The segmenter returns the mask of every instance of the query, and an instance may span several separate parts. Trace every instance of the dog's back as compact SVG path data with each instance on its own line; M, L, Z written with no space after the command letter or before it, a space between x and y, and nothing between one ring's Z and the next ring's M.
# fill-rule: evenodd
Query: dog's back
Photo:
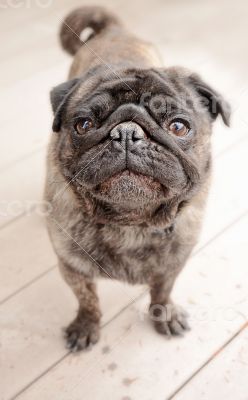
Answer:
M80 75L91 67L102 64L107 64L111 69L115 66L145 67L160 66L161 61L153 46L149 43L142 40L138 39L127 31L119 19L113 14L100 7L86 7L86 6L75 10L70 13L63 22L60 31L60 40L63 48L70 54L75 56L70 72L69 77L72 78Z

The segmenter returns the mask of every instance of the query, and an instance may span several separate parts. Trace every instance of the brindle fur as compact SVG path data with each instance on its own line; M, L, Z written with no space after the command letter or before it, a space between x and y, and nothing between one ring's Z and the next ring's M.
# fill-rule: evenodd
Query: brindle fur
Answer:
M224 123L228 124L228 110L218 95L197 76L181 68L163 68L151 45L133 37L122 26L116 17L98 7L84 7L71 13L61 29L62 47L75 56L70 72L69 81L52 90L51 99L55 116L53 126L54 132L48 150L45 198L51 203L52 209L48 217L48 229L58 258L61 271L66 281L71 287L79 301L79 310L76 318L67 329L67 342L70 349L78 350L97 342L99 335L100 310L94 282L97 277L117 279L132 284L149 284L151 291L151 311L157 317L162 307L172 303L170 319L155 318L154 324L157 330L165 335L180 334L187 329L185 314L171 302L170 295L176 278L186 262L198 238L211 175L211 146L210 141L212 121L221 113ZM188 101L183 110L193 124L194 134L190 139L176 140L162 128L161 122L165 115L153 115L150 105L141 95L151 98L158 94L165 96L170 103L172 112L176 113L182 96L187 96ZM83 110L94 115L97 127L82 138L75 135L72 120ZM141 141L129 143L127 137L124 144L113 139L117 126L129 133L126 121L141 135ZM95 34L88 41L88 47L83 45L67 26L68 24L78 35L87 26L93 27ZM211 108L214 99L215 107ZM208 103L202 104L207 99Z

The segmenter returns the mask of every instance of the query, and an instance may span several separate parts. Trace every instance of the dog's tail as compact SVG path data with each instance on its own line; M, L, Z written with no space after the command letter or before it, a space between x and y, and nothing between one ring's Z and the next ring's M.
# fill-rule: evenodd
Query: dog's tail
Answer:
M117 17L104 9L104 8L96 6L84 6L73 11L66 17L62 24L60 32L60 39L62 46L66 51L72 55L74 55L83 44L90 39L101 32L105 31L113 26L121 25L121 23Z

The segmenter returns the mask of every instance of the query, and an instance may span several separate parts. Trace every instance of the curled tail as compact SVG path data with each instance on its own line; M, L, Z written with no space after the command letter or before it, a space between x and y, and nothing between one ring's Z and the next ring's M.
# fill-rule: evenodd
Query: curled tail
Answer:
M84 6L73 11L65 18L62 24L60 32L60 39L62 46L66 51L72 55L74 55L83 44L92 37L114 25L118 25L121 26L121 23L117 17L104 9L105 8L94 6ZM86 33L88 37L81 38L80 36L82 33Z

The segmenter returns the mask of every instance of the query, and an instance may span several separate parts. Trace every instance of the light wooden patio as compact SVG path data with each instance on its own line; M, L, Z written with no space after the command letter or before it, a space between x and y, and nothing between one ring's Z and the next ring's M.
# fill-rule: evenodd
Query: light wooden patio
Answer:
M92 351L71 355L65 348L61 328L67 325L74 315L77 305L69 288L63 281L56 267L56 259L47 236L41 206L45 167L46 144L51 133L52 118L48 96L50 88L65 80L71 60L59 47L57 36L60 19L73 7L87 3L82 0L33 1L2 1L0 8L1 52L1 132L0 187L1 210L0 249L0 321L1 325L0 372L0 400L16 399L21 400L106 400L201 400L248 400L248 145L248 79L247 26L248 4L245 0L200 2L196 0L175 0L146 2L139 0L102 0L98 2L116 10L134 32L156 43L167 65L181 64L199 72L231 101L233 112L231 129L225 129L221 122L216 122L213 140L214 162L214 177L203 231L200 242L177 283L173 297L189 311L192 330L182 339L166 340L152 329L147 317L148 294L145 287L129 287L113 281L99 282L99 292L103 313L101 340Z

